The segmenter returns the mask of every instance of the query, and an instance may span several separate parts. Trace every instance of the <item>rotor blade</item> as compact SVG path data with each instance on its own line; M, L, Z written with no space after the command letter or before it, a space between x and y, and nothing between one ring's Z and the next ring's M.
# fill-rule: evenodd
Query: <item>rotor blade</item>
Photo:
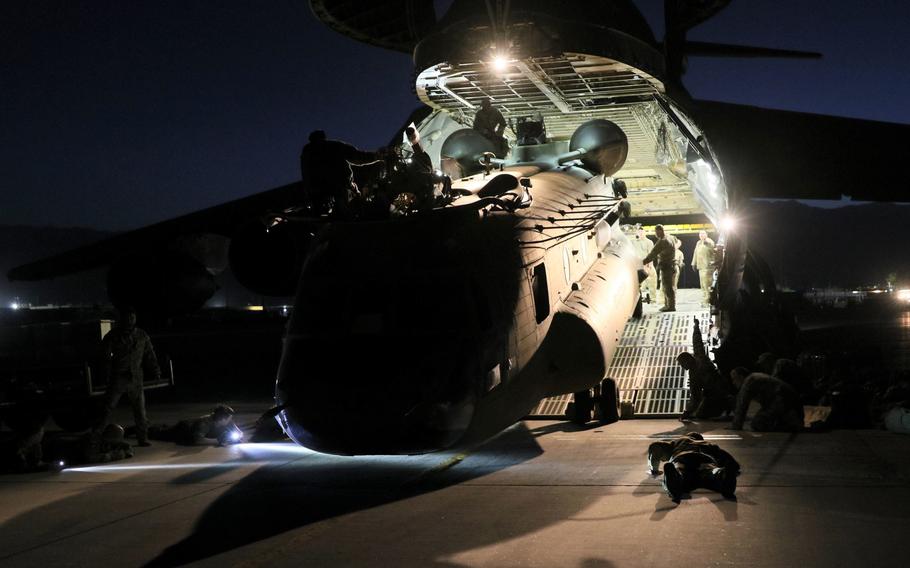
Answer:
M771 58L817 59L822 57L822 53L759 47L712 43L692 41L686 41L684 49L685 53L690 56L723 57L758 58L758 57Z

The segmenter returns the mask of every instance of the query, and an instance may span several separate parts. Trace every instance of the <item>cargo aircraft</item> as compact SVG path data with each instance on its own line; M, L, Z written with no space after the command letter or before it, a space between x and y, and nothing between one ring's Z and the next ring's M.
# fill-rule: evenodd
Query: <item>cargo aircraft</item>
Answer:
M899 199L888 172L907 154L908 126L820 116L692 100L681 83L690 56L814 57L818 54L687 41L687 31L727 7L728 0L666 0L666 36L659 42L631 0L501 1L456 0L439 19L430 0L310 0L313 13L330 28L365 43L414 55L417 94L424 104L396 134L384 174L363 184L391 194L391 213L345 220L314 216L300 206L306 188L295 183L144 228L11 270L9 278L34 281L109 264L110 300L148 311L183 312L200 307L215 291L212 269L226 247L232 270L243 284L262 295L295 296L274 391L279 421L292 440L315 450L340 454L405 454L468 446L485 440L519 420L544 397L575 392L572 419L616 419L617 387L605 376L627 319L637 311L642 264L627 235L633 226L699 224L719 230L723 253L714 285L713 309L723 342L718 353L777 338L773 279L761 259L749 251L746 230L728 224L748 197ZM432 204L415 209L408 161L415 158L402 132L413 124L437 172L420 174ZM490 100L511 126L503 145L470 128L482 101Z

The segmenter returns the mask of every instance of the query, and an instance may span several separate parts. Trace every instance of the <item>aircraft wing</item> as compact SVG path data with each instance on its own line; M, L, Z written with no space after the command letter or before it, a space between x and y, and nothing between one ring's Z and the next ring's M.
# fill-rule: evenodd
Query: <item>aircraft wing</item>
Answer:
M401 52L411 54L417 42L437 23L433 0L374 0L368 3L361 0L310 0L310 7L316 17L324 24L335 31L362 42Z
M717 102L697 101L693 111L721 166L727 184L733 194L750 198L785 198L839 200L845 195L859 201L910 201L910 192L899 174L899 167L910 155L910 125L847 118L768 109Z
M122 257L135 254L145 250L163 247L175 239L185 235L208 233L230 236L240 227L253 218L282 210L299 204L302 193L301 183L297 182L155 224L108 238L101 241L11 269L8 274L9 280L41 280L91 269L110 264Z

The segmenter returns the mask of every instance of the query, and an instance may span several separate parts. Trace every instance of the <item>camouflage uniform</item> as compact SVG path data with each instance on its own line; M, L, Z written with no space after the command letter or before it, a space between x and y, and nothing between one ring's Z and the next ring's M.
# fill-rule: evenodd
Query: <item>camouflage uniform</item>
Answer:
M479 109L476 113L473 122L473 129L477 131L488 139L494 140L500 136L506 125L506 122L501 112L494 107L490 106L491 107Z
M476 113L473 122L473 129L481 134L496 145L495 152L496 156L500 158L504 158L508 152L508 143L502 135L506 125L506 122L501 112L493 106L482 106Z
M222 445L231 442L227 437L229 433L238 429L232 420L219 425L211 414L193 419L182 420L173 426L160 425L150 427L149 434L152 439L174 442L179 445L190 446L203 444L210 440L216 440Z
M736 407L731 427L738 430L743 428L751 400L756 400L762 407L752 419L752 430L757 431L797 431L803 427L803 409L798 393L789 385L778 379L763 373L752 373L745 379L737 397Z
M97 431L91 431L77 438L63 439L57 439L49 446L48 453L54 460L62 460L68 465L103 463L125 459L133 457L133 451L129 444L120 439L115 441L105 440L103 434Z
M733 497L736 486L736 478L740 472L740 465L730 454L716 445L704 441L701 434L693 432L671 441L661 441L652 443L648 449L649 472L653 475L659 473L660 461L666 461L662 483L673 500L677 502L681 495L698 488L704 488L720 492L726 497Z
M732 382L723 379L714 364L709 357L701 335L699 326L695 324L693 332L693 353L696 363L695 368L689 371L689 379L690 399L684 417L690 416L701 419L717 416L732 409L733 397Z
M642 261L645 264L654 262L656 266L660 280L660 284L664 298L664 307L668 310L675 310L676 291L675 282L677 269L675 261L675 255L676 251L675 242L675 237L665 234L664 238L658 239L651 251Z
M695 249L693 263L693 267L698 271L701 290L703 294L702 300L704 304L710 303L710 290L713 277L715 258L715 243L709 237L698 242Z
M103 416L96 429L100 429L107 424L121 397L125 394L129 400L132 408L138 442L143 443L147 442L147 432L148 422L146 416L143 383L145 377L155 380L160 379L160 371L153 347L147 334L139 328L117 326L106 335L101 343L108 383Z

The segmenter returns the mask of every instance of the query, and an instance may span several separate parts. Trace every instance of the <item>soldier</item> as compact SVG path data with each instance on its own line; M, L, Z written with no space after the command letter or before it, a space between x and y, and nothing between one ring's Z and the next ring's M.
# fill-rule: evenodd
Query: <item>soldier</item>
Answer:
M688 405L681 418L683 420L693 417L697 419L705 419L711 417L715 417L732 410L733 396L732 383L724 380L709 357L701 335L698 318L694 319L693 341L693 353L684 352L677 356L677 363L689 373L689 381L690 397Z
M802 429L804 420L803 409L798 393L789 385L778 379L763 373L749 373L745 367L738 367L730 372L733 383L739 390L731 430L742 430L751 400L756 400L762 407L751 420L752 430L765 432L772 431L795 432Z
M309 143L303 147L300 157L301 176L308 204L312 208L315 214L320 215L331 212L339 218L349 218L351 214L349 204L354 197L359 196L359 192L353 178L352 165L366 165L378 162L380 158L377 153L361 151L349 144L335 140L327 140L325 132L317 129L309 134Z
M483 99L481 103L481 108L476 112L473 124L473 129L477 131L496 145L496 150L495 154L500 158L504 158L507 152L507 143L502 135L506 126L506 122L501 112L493 106L489 99Z
M710 302L710 291L713 277L715 258L715 244L713 240L708 237L706 231L699 231L699 240L695 248L692 267L699 273L699 281L702 294L702 303L707 306Z
M242 441L242 432L233 422L234 410L229 406L222 404L215 407L210 415L180 421L174 426L161 425L150 428L149 434L153 439L174 442L180 445L190 446L203 444L210 440L217 440L217 446L228 445Z
M648 447L648 466L650 475L659 475L659 464L664 461L662 485L673 502L679 503L683 495L697 488L704 488L719 492L726 498L735 499L736 479L740 472L740 465L730 454L716 445L705 442L702 435L696 432L691 432L674 440L654 442Z
M160 370L152 344L147 334L136 326L136 311L129 307L123 307L115 327L102 339L102 354L104 362L104 374L107 379L107 387L102 418L96 425L95 430L99 431L109 423L111 415L121 398L125 393L132 407L137 437L138 446L149 446L147 435L148 422L146 415L143 382L146 377L156 380L160 379Z
M675 302L676 298L675 282L677 269L675 262L676 245L676 238L666 234L662 225L656 225L655 230L657 241L650 253L642 260L643 264L655 263L664 299L664 305L659 311L664 312L672 312L676 310Z
M54 461L61 461L68 465L112 462L133 457L133 451L129 444L124 441L124 431L121 426L113 423L106 425L102 432L93 430L75 439L59 439L50 445L47 453L52 456Z
M643 300L646 304L656 300L657 296L656 289L656 274L653 266L644 265L644 268L648 275L641 285ZM646 236L644 229L639 228L633 240L633 243L638 251L640 259L646 258L653 248L653 243Z
M31 414L10 438L0 442L0 472L27 473L47 470L47 465L43 460L43 451L42 444L44 436L44 425L47 419L46 415L37 416Z

